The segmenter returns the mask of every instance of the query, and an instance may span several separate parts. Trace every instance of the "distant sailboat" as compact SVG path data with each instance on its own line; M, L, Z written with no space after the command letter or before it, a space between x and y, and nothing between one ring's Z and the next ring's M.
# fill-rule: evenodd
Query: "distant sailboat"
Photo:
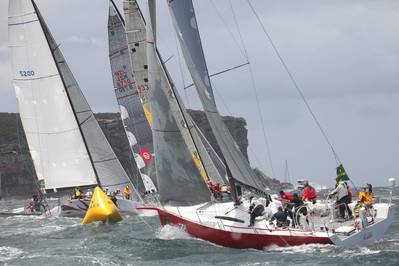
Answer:
M169 224L183 225L190 235L221 245L236 248L248 248L263 249L268 246L274 245L283 246L315 243L322 244L333 244L342 246L367 245L381 238L390 225L394 216L394 206L390 203L377 203L373 205L377 213L372 217L363 216L362 226L356 227L353 220L343 223L336 223L333 219L333 211L326 217L308 212L309 225L294 227L296 228L278 227L275 223L270 224L264 217L256 221L254 226L249 226L248 202L245 197L240 197L238 186L262 196L270 198L264 191L264 182L255 175L248 162L242 155L223 122L216 106L203 52L192 0L168 0L168 5L185 59L213 132L225 158L229 181L232 187L233 202L211 202L209 193L196 169L190 166L190 162L182 159L187 151L184 147L176 128L176 123L171 116L164 114L171 114L168 101L169 97L165 84L165 80L156 61L156 42L151 30L155 30L154 25L147 27L148 57L150 79L151 109L154 122L153 130L156 155L156 167L159 180L159 188L162 207L145 207L157 211L162 225ZM155 16L154 7L155 1L149 0L150 22ZM328 210L334 203L327 202L312 207L321 207ZM179 188L170 193L170 189L181 181ZM174 159L169 158L170 153L174 153ZM170 137L172 131L174 135Z
M66 62L59 45L55 41L37 7L33 0L9 0L9 46L11 50L13 81L22 122L38 179L46 191L59 191L70 190L77 186L84 187L92 187L99 185L114 190L121 190L126 186L134 188L129 178L117 158L96 120L93 113ZM87 209L90 198L82 200L76 199L65 201L61 207L63 213L67 215L83 215ZM135 200L118 199L118 207L122 213L136 214L136 204L140 199L136 192Z
M203 179L209 181L221 184L227 184L226 173L224 166L221 160L186 110L182 101L174 86L172 79L166 69L163 65L163 61L157 50L154 57L161 70L160 74L164 76L165 84L169 91L170 96L168 100L170 107L169 113L176 116L176 125L179 129L193 161L200 172ZM150 106L149 70L147 56L146 24L138 4L135 0L124 1L124 13L126 21L125 29L128 42L129 53L133 71L133 76L136 81L136 83L143 107L144 111L151 126L153 126L153 118ZM155 23L155 18L152 18L152 23Z
M123 19L113 1L111 0L109 8L108 30L109 50L109 55L115 90L114 90L120 110L121 117L124 125L125 131L129 141L130 147L140 174L139 183L144 187L140 189L145 193L151 193L156 192L156 173L155 169L151 127L146 117L149 111L145 112L138 91L138 87L135 79L133 73L127 39L125 31L125 24Z

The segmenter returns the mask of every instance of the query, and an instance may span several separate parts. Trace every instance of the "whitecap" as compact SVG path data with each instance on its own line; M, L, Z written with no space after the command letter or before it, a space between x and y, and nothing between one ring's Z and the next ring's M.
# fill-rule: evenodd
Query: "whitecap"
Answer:
M191 239L190 235L186 232L185 226L181 225L166 225L157 230L156 235L157 238L164 240L186 239Z
M25 252L22 250L14 247L2 246L0 248L0 262L3 262L14 259L18 257Z
M294 254L298 253L307 254L316 252L323 253L329 253L336 248L336 246L323 244L304 244L306 245L290 246L285 247L275 246L276 245L269 246L264 249L266 251L275 251L287 254Z

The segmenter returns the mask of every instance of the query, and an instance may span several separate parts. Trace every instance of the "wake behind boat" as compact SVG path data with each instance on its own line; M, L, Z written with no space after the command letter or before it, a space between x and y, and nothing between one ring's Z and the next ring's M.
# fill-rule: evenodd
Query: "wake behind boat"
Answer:
M18 208L7 210L9 209L4 209L0 210L0 217L21 216L39 216L43 214L43 212L39 211L32 211L28 210L24 207L20 207L22 208Z

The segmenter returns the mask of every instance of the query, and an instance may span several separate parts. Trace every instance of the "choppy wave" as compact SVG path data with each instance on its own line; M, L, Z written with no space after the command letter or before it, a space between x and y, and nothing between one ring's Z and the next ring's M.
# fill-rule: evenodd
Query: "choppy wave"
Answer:
M399 247L399 206L398 206L395 220L384 239L366 248L358 248L344 249L336 246L315 244L292 247L269 247L263 251L253 250L239 250L222 247L192 238L186 233L185 228L170 225L160 228L159 217L129 217L117 224L93 224L82 227L80 218L68 218L55 215L48 217L25 216L13 217L0 217L0 264L40 266L45 265L180 265L200 264L205 265L311 265L319 264L332 265L398 265ZM0 201L0 208L13 208L25 205L24 201ZM398 204L399 191L395 193L394 202Z
M159 228L156 232L156 237L163 240L167 240L184 239L192 239L192 238L186 231L184 226L182 225L179 226L175 225L166 225L164 226Z
M333 245L313 244L306 244L308 245L292 246L283 247L277 246L270 246L264 249L264 251L273 252L279 252L289 254L302 253L306 254L307 253L312 253L316 252L323 253L329 253L337 248L337 247Z
M11 260L20 256L24 253L23 250L14 247L4 246L0 246L0 262L5 262Z

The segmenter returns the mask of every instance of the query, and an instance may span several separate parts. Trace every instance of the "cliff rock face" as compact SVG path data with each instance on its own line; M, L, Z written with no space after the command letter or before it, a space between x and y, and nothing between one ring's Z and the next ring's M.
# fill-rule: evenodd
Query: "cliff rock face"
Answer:
M290 183L285 183L273 178L271 178L264 174L260 169L256 168L255 167L254 171L256 175L264 179L266 184L269 188L271 190L278 191L282 190L291 189L293 188L293 185Z
M1 113L0 116L0 197L10 197L31 195L35 187L35 173L30 155L27 148L26 138L19 118L16 114L8 113Z
M0 197L25 197L30 195L37 190L36 181L36 177L31 158L29 153L26 138L18 114L10 113L0 113ZM103 131L114 150L121 163L134 182L138 176L138 172L133 157L130 152L128 141L124 133L122 124L118 113L103 113L95 115ZM247 151L248 145L246 123L244 118L224 117L225 122L242 152L247 157ZM220 155L220 150L212 133L208 122L205 115L202 111L193 111L188 111L192 117L216 151ZM270 180L270 188L278 187L279 181L271 179L267 177L258 170L257 173L262 174L265 178Z
M247 134L248 132L246 128L246 122L244 118L238 118L230 116L224 116L223 119L234 139L244 156L248 159L247 149L248 147L248 141ZM222 158L220 147L216 144L216 140L211 130L209 122L206 117L205 113L203 111L193 110L189 110L189 113L206 138L215 150L218 155Z

